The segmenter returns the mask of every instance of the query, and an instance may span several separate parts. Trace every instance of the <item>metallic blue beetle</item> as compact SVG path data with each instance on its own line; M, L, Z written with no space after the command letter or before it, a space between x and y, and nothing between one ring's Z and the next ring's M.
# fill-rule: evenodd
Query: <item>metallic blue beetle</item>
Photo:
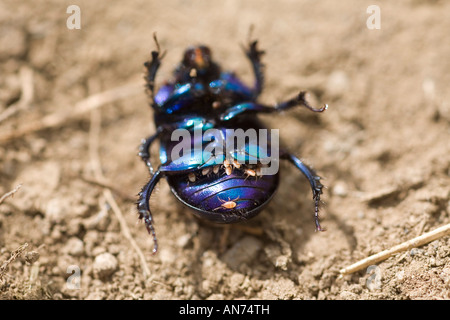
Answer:
M257 130L265 128L257 119L257 113L273 113L283 111L301 105L315 112L321 112L327 109L327 104L320 108L312 108L305 99L305 92L301 92L298 96L273 106L266 106L256 101L263 89L263 65L260 60L264 52L257 49L257 41L250 41L245 51L252 65L256 80L253 89L245 85L233 73L221 71L220 66L213 61L210 49L205 46L189 47L185 52L182 60L175 70L173 79L163 85L155 95L154 80L164 54L162 55L155 35L157 50L152 52L152 60L144 64L147 70L146 79L148 89L151 96L156 129L156 133L141 142L139 155L150 171L151 177L148 183L141 190L137 204L139 216L144 222L149 233L153 236L154 244L153 252L157 252L157 241L149 204L151 193L162 176L167 179L173 193L181 202L193 209L198 216L218 223L234 223L252 218L269 202L277 188L280 174L264 174L264 168L268 166L264 159L278 160L271 157L271 135L266 140L266 144L262 146L252 140L247 140L236 148L226 152L215 152L230 142L228 135L228 129ZM323 186L315 172L294 155L280 148L277 153L280 159L288 160L305 175L311 185L315 207L315 222L316 230L322 231L318 216L320 198ZM150 146L159 138L160 144L160 164L155 172L150 161ZM174 132L191 133L187 146L193 148L179 156L179 140L174 139ZM212 128L224 139L208 135Z

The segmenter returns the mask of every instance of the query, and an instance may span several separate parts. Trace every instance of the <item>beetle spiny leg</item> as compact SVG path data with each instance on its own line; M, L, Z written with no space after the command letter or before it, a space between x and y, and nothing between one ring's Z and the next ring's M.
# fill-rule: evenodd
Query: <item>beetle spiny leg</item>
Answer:
M158 244L155 229L154 229L151 216L150 217L145 219L144 222L145 222L146 228L149 234L151 234L153 239L154 245L152 252L154 254L156 253L158 249Z
M155 106L156 103L154 99L155 95L154 89L155 85L155 80L156 74L160 66L162 60L166 53L165 50L161 55L160 47L159 43L157 39L156 32L153 33L153 38L155 42L157 50L151 52L152 59L151 60L144 63L144 65L147 69L147 74L145 78L146 80L148 90L149 89L152 101Z
M316 231L325 231L325 229L321 227L319 220L319 214L320 196L322 193L323 186L320 181L320 177L315 173L315 171L302 162L299 158L281 149L280 157L289 161L298 169L303 173L308 180L310 184L313 195L313 197L315 208L314 215L315 223L315 227Z
M253 71L255 78L255 86L253 90L255 99L260 95L263 89L264 81L264 65L261 61L261 56L265 53L263 50L259 50L257 47L258 40L252 40L252 35L254 27L252 24L249 29L248 38L247 42L248 42L247 47L242 46L246 55L250 61L252 65Z
M148 207L145 203L145 198L143 198L141 193L138 203L139 216L139 220L143 220L145 224L147 230L150 235L152 236L154 244L152 252L154 254L156 253L158 248L158 244L155 229L154 229L152 216L150 210L146 207Z
M156 234L153 224L153 220L149 205L150 196L154 188L158 182L162 175L160 170L157 170L155 174L151 178L149 182L144 186L139 194L139 198L137 202L137 207L139 214L139 219L143 220L146 226L147 231L152 236L154 244L153 250L153 254L157 253L158 246Z
M321 187L319 192L314 192L315 194L313 198L315 203L315 211L314 215L315 219L315 230L318 231L325 231L326 229L321 227L319 220L319 212L320 196L321 192L322 194L322 190Z

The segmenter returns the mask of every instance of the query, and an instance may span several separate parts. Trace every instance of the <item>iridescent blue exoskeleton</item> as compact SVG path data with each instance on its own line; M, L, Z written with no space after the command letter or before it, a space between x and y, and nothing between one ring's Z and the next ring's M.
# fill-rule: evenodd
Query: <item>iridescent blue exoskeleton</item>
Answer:
M212 59L210 48L203 46L189 47L185 52L182 60L175 70L173 79L162 86L155 95L154 90L154 80L162 58L156 38L157 51L153 51L151 61L144 63L147 70L146 81L151 97L156 129L156 133L142 141L139 154L149 169L151 176L150 180L141 190L137 204L139 216L144 222L149 233L153 236L154 244L153 252L157 251L157 242L149 202L151 194L159 180L163 177L167 179L173 193L181 202L193 209L198 216L218 223L234 223L252 218L269 202L277 188L280 174L264 174L267 164L261 156L263 154L274 161L279 159L270 158L273 145L270 134L264 147L252 140L246 142L234 149L222 148L223 152L216 152L227 143L228 129L257 130L265 128L257 119L257 113L274 113L286 110L296 106L303 106L315 112L323 112L328 107L312 108L305 99L305 92L301 92L295 97L271 107L256 101L263 88L263 65L260 60L263 52L257 49L257 41L250 41L245 51L252 65L256 80L253 88L248 87L239 80L234 73L222 71ZM316 230L322 230L318 216L320 198L323 186L315 172L294 155L281 148L277 152L278 158L288 160L305 175L311 185L315 209L315 222ZM157 138L160 142L160 165L154 171L150 159L150 147ZM187 146L192 147L189 152L179 153L180 133L191 133ZM208 136L213 128L216 135ZM223 138L218 140L217 133Z

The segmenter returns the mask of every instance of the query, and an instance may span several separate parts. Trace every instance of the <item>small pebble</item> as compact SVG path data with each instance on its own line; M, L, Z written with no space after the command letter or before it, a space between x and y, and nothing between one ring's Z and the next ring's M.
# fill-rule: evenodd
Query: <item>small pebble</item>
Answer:
M176 241L178 247L185 248L190 244L191 236L190 234L185 234L178 237L177 242Z
M97 255L94 261L93 267L94 275L100 279L105 280L109 277L117 270L118 266L118 262L116 258L111 254L107 252Z
M338 181L339 182L336 182L332 190L333 194L340 197L346 197L348 194L348 192L346 184L342 182Z
M76 237L73 237L69 239L64 247L63 252L67 253L72 256L81 256L84 252L84 245L83 241Z
M255 259L259 251L262 247L262 243L256 237L247 236L233 245L224 255L223 260L233 269L238 269L241 265L250 263Z

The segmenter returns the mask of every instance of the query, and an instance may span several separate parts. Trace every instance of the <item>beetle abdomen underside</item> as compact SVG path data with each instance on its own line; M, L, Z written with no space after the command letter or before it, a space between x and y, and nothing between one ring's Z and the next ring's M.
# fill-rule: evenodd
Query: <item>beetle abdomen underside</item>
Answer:
M278 185L278 175L250 176L245 171L235 170L229 175L226 174L225 170L221 169L218 173L211 172L205 174L205 171L199 170L188 175L182 176L175 175L167 177L172 188L173 193L186 205L196 210L196 214L203 218L219 223L231 223L249 219L258 213L272 197Z

